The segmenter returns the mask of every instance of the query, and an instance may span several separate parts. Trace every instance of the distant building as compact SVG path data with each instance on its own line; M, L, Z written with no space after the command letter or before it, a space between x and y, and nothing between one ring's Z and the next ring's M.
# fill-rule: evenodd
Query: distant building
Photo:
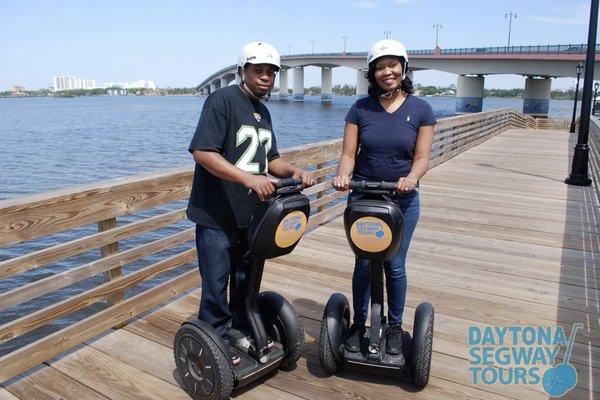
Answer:
M151 80L135 80L137 81L127 82L121 82L118 86L124 89L156 89L156 86L155 81Z
M54 91L72 90L79 89L93 89L97 88L95 80L87 79L81 79L81 78L68 75L63 76L57 76L53 77L53 85Z
M15 93L20 93L25 91L25 88L22 86L14 85L10 87L10 92Z

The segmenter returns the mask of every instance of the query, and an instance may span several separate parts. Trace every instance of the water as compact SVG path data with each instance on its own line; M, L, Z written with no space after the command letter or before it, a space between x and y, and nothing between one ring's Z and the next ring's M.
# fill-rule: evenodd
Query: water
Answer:
M0 99L0 199L4 199L97 181L184 166L192 167L193 161L187 150L201 111L203 100L195 97L174 96L170 97L83 97L68 99L40 98ZM280 149L291 146L342 137L345 113L354 101L354 97L334 96L332 104L322 105L318 96L306 96L304 104L273 100L268 103ZM2 311L0 315L0 325L74 295L102 283L102 276L96 276L79 283ZM99 250L93 250L74 257L24 273L0 280L0 294L99 258ZM74 230L28 242L0 250L0 261L97 232L95 223ZM103 301L15 340L0 344L1 355L70 324L106 307ZM175 233L191 226L190 222L183 220L180 224L121 241L121 251ZM432 105L437 119L453 115L455 100L451 97L428 97L427 101ZM187 244L137 261L124 268L124 274L132 272L191 246ZM184 207L186 202L182 201L119 219L119 224L125 224L157 213ZM518 110L522 109L522 99L485 98L484 110L512 107ZM190 268L188 264L144 283L125 294L129 297L157 283L173 277ZM572 101L551 100L550 116L556 118L569 118L572 111Z
M82 97L70 99L38 98L0 99L0 158L2 162L0 173L0 199L146 172L191 165L192 161L187 149L201 111L203 100L192 96L152 97ZM280 148L341 137L343 133L344 118L348 108L355 101L355 97L335 96L331 105L322 105L318 96L306 96L304 104L273 100L268 103ZM453 115L455 101L453 97L427 97L438 119ZM521 110L522 99L486 98L483 105L484 110L511 107ZM572 111L572 102L565 100L551 100L550 115L555 118L569 118Z

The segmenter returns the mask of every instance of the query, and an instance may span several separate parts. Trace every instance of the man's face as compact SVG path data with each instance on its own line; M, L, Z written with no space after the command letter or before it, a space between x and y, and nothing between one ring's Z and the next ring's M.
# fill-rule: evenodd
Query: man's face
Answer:
M244 69L244 80L247 86L257 97L261 97L267 95L273 88L277 71L275 66L268 64L248 64Z

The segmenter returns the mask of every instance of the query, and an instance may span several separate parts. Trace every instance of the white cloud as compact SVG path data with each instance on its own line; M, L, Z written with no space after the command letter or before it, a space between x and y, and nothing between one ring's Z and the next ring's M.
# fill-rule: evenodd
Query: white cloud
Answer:
M353 1L350 3L351 7L358 8L375 8L378 4L378 0L360 0L356 1Z
M584 3L568 6L552 7L548 8L553 12L554 15L542 15L529 17L533 20L550 24L565 25L587 25L589 22L589 4Z

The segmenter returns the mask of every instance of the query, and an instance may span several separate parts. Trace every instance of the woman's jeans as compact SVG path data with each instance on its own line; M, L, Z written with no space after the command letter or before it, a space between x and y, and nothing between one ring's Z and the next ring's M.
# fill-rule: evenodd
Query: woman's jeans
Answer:
M247 280L252 263L252 257L248 250L247 239L247 230L229 230L217 229L196 225L196 244L202 288L200 306L198 318L214 327L217 333L225 338L231 326L248 329L249 325L246 314L244 305L247 289ZM231 304L227 302L227 287L231 280L230 292Z
M418 192L405 196L396 195L390 196L391 200L400 207L404 218L404 228L403 237L400 248L392 259L384 263L386 282L388 310L388 326L401 326L407 288L407 281L405 267L405 261L410 242L418 221L420 212L419 197ZM370 287L370 259L356 259L352 283L354 318L354 324L364 325L366 322L371 294ZM353 194L349 195L349 203L356 199L358 195Z

